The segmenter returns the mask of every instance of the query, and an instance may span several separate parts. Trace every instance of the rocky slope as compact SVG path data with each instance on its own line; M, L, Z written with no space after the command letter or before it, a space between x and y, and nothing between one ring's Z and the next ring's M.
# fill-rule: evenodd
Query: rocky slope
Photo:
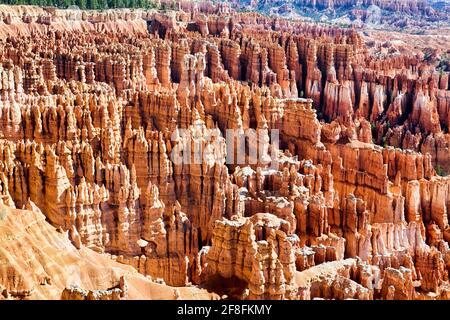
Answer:
M97 253L85 247L79 249L75 248L68 238L67 233L60 228L56 229L48 223L40 210L30 201L25 206L25 210L11 209L3 205L0 208L0 237L2 244L0 248L0 299L53 299L98 300L143 299L210 299L216 297L203 290L192 288L176 288L165 285L163 281L143 276L131 267L112 261L108 256Z
M231 0L233 7L239 9L257 11L268 14L279 15L283 17L309 19L319 22L360 27L393 30L409 30L413 32L421 31L422 32L427 29L441 28L445 26L449 27L450 2L446 1L420 0L310 0L281 0L269 1L265 0L245 1L241 1Z
M246 299L348 299L449 299L450 231L447 212L450 207L450 134L449 73L437 71L434 64L415 54L380 57L373 56L356 31L276 19L250 13L231 14L228 6L214 6L210 3L181 2L176 12L132 11L81 12L16 6L0 6L1 17L0 68L0 191L6 214L6 235L17 232L41 242L38 258L32 244L18 248L12 237L3 248L0 283L7 298L80 298L123 297L126 280L129 298L173 297L211 298L204 289L222 296ZM242 153L226 138L228 129L246 132L250 141ZM61 269L69 269L77 258L94 270L90 273L75 269L76 281L60 277ZM180 151L195 160L194 147L201 148L201 161L178 161L173 155ZM50 266L61 249L71 254L60 259L57 270ZM163 279L166 284L180 289L154 284L144 276ZM31 276L22 264L24 256L31 256L29 270L36 270ZM242 157L240 163L226 161L229 156ZM151 297L137 294L150 287ZM257 145L259 158L250 152ZM249 129L258 129L257 137Z

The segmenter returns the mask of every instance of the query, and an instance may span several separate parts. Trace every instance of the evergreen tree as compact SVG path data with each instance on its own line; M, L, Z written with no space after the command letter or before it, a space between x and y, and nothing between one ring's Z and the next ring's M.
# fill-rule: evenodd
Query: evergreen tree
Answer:
M87 8L90 9L94 9L92 10L99 9L97 4L97 0L87 0Z
M111 8L117 8L118 6L117 0L107 0L108 4L108 7Z
M77 6L81 9L99 9L101 10L111 8L155 8L156 6L154 0L0 0L0 4L23 5L54 6L60 8L67 8L73 5Z
M108 3L107 0L97 0L97 4L99 9L108 9L109 5L108 7Z
M147 8L148 2L145 0L138 0L137 3L138 1L137 6L139 8Z
M63 8L67 8L75 3L74 2L73 0L62 0L60 5Z
M75 3L80 9L86 9L86 0L76 0Z

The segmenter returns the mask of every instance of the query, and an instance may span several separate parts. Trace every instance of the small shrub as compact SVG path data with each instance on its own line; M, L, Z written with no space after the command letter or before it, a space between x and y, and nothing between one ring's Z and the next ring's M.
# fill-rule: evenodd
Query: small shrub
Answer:
M436 165L435 167L435 171L437 175L442 176L446 176L447 174L444 169L444 167L443 169L440 165Z

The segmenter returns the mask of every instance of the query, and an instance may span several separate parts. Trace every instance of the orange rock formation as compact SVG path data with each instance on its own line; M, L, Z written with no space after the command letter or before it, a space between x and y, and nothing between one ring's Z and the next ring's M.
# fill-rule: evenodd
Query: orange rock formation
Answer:
M149 298L208 298L220 296L247 299L349 299L449 299L450 293L448 274L450 266L450 230L447 212L450 207L450 178L436 174L450 171L450 96L448 72L438 73L433 66L413 55L378 58L372 56L355 31L268 18L257 14L227 14L227 8L184 4L179 11L166 12L117 10L102 12L78 12L18 6L0 6L2 18L0 33L0 189L1 199L0 236L7 244L0 247L0 298L100 299ZM264 132L253 143L279 165L277 169L245 152L242 163L226 163L227 155L239 156L236 147L230 149L224 138L227 129ZM205 156L201 163L174 162L173 152L186 145L201 145ZM271 136L279 129L279 145ZM222 133L211 140L210 132Z

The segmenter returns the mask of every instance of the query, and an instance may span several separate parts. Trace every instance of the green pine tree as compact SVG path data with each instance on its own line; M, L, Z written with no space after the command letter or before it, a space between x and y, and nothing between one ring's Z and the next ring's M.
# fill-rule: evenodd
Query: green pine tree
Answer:
M90 9L94 10L99 9L97 4L97 0L87 0L87 8Z
M108 4L107 0L97 0L98 8L104 10L104 9L108 9Z
M86 1L87 0L76 0L75 3L80 9L85 9L87 8Z

